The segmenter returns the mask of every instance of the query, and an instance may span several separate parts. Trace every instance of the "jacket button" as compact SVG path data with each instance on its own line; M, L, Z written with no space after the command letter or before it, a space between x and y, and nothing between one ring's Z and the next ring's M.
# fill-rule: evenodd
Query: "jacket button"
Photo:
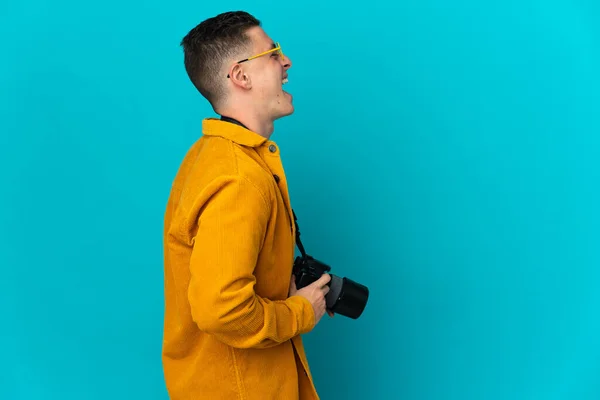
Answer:
M279 183L280 179L278 175L274 174L274 178L277 183Z
M269 151L273 153L275 152L277 148L276 147L275 145L271 144L269 147Z

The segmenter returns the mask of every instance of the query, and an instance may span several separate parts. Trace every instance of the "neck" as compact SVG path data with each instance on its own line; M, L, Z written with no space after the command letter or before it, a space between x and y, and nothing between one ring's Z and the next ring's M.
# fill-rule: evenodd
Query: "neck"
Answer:
M269 139L274 130L274 126L273 121L265 119L251 109L238 106L234 107L221 109L215 111L222 116L232 118L240 122L248 129L268 139Z

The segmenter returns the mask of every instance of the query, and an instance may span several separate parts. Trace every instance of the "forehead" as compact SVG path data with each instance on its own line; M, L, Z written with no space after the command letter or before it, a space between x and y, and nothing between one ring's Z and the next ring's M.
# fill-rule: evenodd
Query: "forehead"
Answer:
M260 27L254 27L247 31L248 36L252 39L253 47L256 52L261 52L266 51L274 47L274 42L272 38Z

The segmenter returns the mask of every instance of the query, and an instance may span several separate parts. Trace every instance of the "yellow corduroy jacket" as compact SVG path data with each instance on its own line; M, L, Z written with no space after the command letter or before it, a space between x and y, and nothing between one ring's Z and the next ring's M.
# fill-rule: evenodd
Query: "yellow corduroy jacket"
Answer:
M162 359L167 390L172 400L295 400L318 399L300 335L311 331L316 323L311 303L300 296L288 297L294 256L295 228L286 179L278 147L276 143L238 125L209 117L203 121L203 134L187 153L174 180L165 214L164 242L165 314Z

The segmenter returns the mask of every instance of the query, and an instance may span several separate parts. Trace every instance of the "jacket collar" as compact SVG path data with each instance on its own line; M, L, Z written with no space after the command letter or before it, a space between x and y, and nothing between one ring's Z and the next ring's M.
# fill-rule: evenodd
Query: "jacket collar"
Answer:
M267 141L267 139L257 133L237 124L215 118L207 118L203 120L202 126L203 134L206 136L218 136L232 141L243 146L258 147Z

